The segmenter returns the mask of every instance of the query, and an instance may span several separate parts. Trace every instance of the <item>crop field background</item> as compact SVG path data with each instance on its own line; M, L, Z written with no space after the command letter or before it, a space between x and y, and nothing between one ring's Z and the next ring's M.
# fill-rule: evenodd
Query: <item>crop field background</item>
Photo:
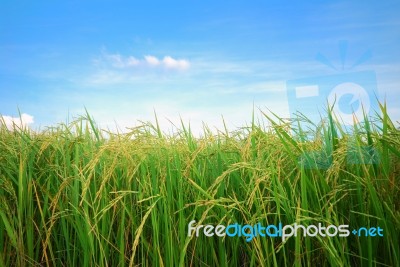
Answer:
M386 106L382 104L376 119L368 119L350 129L343 129L334 119L335 114L327 111L326 122L306 131L285 120L263 114L271 126L263 126L255 121L236 131L221 130L215 135L205 126L202 137L195 137L184 121L176 134L167 135L162 133L157 123L133 128L127 133L115 134L98 129L93 119L88 115L69 123L37 132L24 128L7 129L4 122L0 129L0 266L286 266L400 266L400 131L387 115ZM191 220L212 225L233 223L252 224L303 223L348 224L352 227L380 226L384 231L384 237L349 236L345 237L292 237L283 242L281 238L258 237L249 242L243 237L224 237L188 236L188 224ZM313 151L323 151L329 164L321 169ZM349 154L358 159L349 164Z

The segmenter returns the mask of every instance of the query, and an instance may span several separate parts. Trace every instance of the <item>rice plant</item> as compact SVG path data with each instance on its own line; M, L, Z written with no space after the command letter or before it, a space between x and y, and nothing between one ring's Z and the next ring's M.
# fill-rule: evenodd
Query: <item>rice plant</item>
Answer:
M126 133L117 134L99 129L89 114L68 124L63 124L37 132L24 128L9 129L3 124L0 128L0 266L400 266L400 132L387 114L386 107L383 103L375 121L365 117L363 123L357 124L349 131L338 124L329 109L324 123L307 130L283 119L264 114L270 126L255 123L234 131L223 130L214 135L205 125L203 137L195 137L188 126L183 123L176 134L165 135L157 124L144 123ZM297 223L308 225L320 222L333 225L348 224L353 228L380 226L385 236L312 237L294 236L284 240L274 237L257 237L248 242L242 237L188 235L188 223L193 220L200 224L282 224L290 225Z

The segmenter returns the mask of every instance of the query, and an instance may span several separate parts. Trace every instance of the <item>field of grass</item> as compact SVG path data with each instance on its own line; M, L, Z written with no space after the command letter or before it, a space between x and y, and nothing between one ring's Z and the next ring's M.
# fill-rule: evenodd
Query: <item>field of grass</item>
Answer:
M400 266L400 132L388 116L385 105L381 105L381 111L376 120L368 120L347 132L333 120L334 113L328 112L326 122L308 132L277 118L265 117L273 126L263 127L254 121L250 126L231 132L225 130L213 135L206 127L202 137L195 138L188 127L183 124L176 135L164 135L156 125L144 124L125 134L106 133L97 128L89 116L39 132L23 129L8 130L3 124L0 128L0 266L336 266ZM224 237L188 236L188 224L192 219L201 224L282 224L301 223L305 225L320 223L339 225L348 224L351 229L359 227L382 227L384 236L368 237L351 235L347 237L291 237L284 242L278 237L258 237L249 242L243 237Z

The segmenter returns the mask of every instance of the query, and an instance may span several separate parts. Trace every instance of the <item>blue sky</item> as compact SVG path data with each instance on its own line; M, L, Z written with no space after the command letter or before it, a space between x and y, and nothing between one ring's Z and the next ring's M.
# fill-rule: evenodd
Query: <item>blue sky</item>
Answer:
M70 117L84 114L85 107L102 127L114 127L116 123L122 128L136 125L139 120L153 120L156 111L163 127L168 128L168 119L175 123L181 118L199 130L203 121L211 126L222 127L222 115L231 128L239 127L250 121L253 105L264 110L269 109L288 118L291 108L302 102L288 103L287 81L305 78L320 82L319 76L339 77L343 74L371 71L376 75L377 93L382 101L385 97L393 120L400 120L400 1L377 1L238 1L234 2L196 1L151 1L140 3L123 1L1 1L0 8L0 113L10 119L18 115L18 110L32 117L32 127L42 127L65 121ZM361 63L352 67L363 55L367 55ZM321 55L325 58L327 62L321 62Z

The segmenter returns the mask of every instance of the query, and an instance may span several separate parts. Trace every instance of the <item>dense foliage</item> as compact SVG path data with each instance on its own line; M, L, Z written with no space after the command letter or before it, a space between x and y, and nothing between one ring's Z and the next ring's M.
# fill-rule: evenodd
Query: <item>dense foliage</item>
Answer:
M164 135L156 125L144 124L123 134L108 133L98 129L89 116L64 125L38 132L27 129L0 127L0 266L175 266L179 265L192 266L370 266L375 265L400 266L400 132L387 116L386 107L382 104L380 114L375 121L369 119L351 129L343 129L333 118L330 111L325 122L306 132L294 124L280 119L267 117L270 127L262 127L256 123L233 132L224 131L214 134L205 127L203 137L195 137L185 125L174 135ZM291 237L283 243L281 238L256 238L249 242L243 237L188 237L188 223L193 219L202 224L227 224L231 223L254 224L301 223L306 225L320 222L328 224L348 224L352 227L380 226L384 231L384 237Z

